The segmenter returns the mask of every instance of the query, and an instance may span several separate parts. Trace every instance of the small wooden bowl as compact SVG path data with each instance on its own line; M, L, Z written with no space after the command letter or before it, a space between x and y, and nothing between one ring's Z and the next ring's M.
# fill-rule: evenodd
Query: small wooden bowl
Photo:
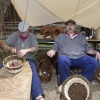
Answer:
M6 70L10 73L14 73L15 74L21 71L23 64L24 60L22 58L18 58L18 56L16 55L13 55L6 57L3 62L3 66L5 70Z

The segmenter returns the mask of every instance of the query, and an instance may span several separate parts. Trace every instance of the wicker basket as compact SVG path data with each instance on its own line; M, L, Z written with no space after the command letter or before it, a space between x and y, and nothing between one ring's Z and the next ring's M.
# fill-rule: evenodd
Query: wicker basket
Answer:
M18 56L16 55L12 55L7 57L6 57L3 62L4 69L8 71L10 73L11 73L15 74L20 72L22 68L24 60L22 58L18 58Z
M73 75L71 76L64 81L62 85L62 91L60 96L60 100L91 100L92 96L92 93L91 86L88 80L84 77L80 75Z
M51 80L52 74L52 70L50 62L47 60L41 60L38 65L38 71L40 79L42 83L47 83Z

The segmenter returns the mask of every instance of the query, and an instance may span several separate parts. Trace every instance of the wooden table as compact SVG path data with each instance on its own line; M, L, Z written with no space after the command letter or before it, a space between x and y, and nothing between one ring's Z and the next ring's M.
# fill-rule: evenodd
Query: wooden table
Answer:
M100 39L88 39L87 41L88 43L92 43L94 47L95 51L97 48L97 44L99 44L100 43Z
M4 68L0 69L0 100L30 100L30 95L31 85L32 73L28 62L24 62L24 64L21 72L17 74L11 74L3 69Z

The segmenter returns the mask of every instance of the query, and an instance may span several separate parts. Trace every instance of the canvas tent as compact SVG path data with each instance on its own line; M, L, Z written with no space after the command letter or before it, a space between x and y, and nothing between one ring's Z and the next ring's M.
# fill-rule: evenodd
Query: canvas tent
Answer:
M90 27L91 29L91 27L98 28L100 25L100 0L11 0L13 4L21 19L24 20L30 24L30 26L38 26L54 23L56 22L65 21L69 19L74 19L77 23L78 24L86 27Z

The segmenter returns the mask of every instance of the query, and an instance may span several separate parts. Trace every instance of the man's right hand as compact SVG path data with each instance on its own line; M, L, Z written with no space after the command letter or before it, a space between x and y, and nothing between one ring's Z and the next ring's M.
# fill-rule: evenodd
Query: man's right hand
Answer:
M55 51L53 50L49 50L47 53L47 54L49 57L53 57L55 55Z
M14 48L12 48L11 51L11 53L17 53L17 50Z
M14 48L6 44L3 46L3 49L11 52L12 53L17 53L17 52L16 48Z

